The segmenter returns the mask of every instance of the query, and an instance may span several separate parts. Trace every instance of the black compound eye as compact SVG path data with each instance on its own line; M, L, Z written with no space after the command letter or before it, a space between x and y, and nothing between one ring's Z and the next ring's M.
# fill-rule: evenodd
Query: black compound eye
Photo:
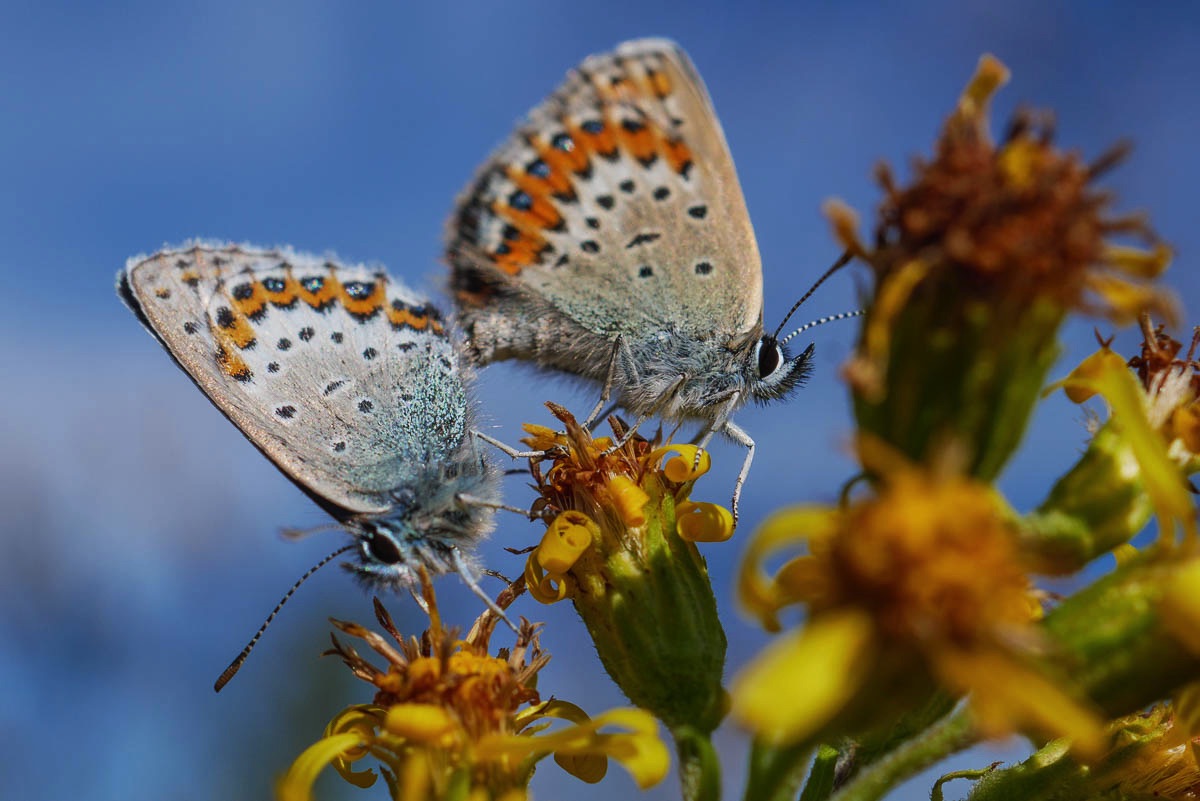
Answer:
M371 556L383 564L395 564L403 560L396 543L388 536L374 531L366 541L367 548Z
M765 336L759 344L758 353L758 370L760 378L765 378L775 372L783 360L782 350L773 337Z

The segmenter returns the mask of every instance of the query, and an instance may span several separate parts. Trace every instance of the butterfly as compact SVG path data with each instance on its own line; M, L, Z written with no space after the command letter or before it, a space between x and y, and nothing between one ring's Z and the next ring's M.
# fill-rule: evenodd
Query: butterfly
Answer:
M789 396L810 375L813 345L793 357L777 334L763 330L763 279L759 252L728 146L704 85L684 51L670 40L646 39L622 43L614 52L588 57L487 160L458 200L447 229L447 255L452 271L451 283L471 355L480 365L513 358L603 383L602 395L589 423L610 398L641 420L654 415L671 422L701 421L701 447L718 431L748 449L733 493L732 512L736 526L739 495L754 456L755 442L731 417L747 401L768 402Z
M117 277L117 294L203 392L251 442L352 536L357 559L345 565L368 588L413 589L423 567L433 575L456 571L490 607L492 603L475 582L472 549L491 529L501 476L477 448L473 436L473 411L468 389L471 376L448 325L433 305L382 271L344 264L287 249L258 249L249 246L199 243L130 260Z

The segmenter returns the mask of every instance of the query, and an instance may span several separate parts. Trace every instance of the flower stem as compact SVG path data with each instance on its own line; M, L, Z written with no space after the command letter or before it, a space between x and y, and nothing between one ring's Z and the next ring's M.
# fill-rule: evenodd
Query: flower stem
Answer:
M840 754L838 750L828 745L823 745L819 747L799 801L824 801L834 792L837 765Z
M960 705L940 720L862 770L848 783L832 796L831 801L873 801L880 798L896 784L944 758L973 744L978 739L967 705Z
M750 755L744 801L794 801L812 748L810 744L802 742L792 746L770 746L757 738L753 743Z
M721 785L720 762L709 735L693 727L682 726L672 729L679 761L679 768L683 801L719 801L721 794Z

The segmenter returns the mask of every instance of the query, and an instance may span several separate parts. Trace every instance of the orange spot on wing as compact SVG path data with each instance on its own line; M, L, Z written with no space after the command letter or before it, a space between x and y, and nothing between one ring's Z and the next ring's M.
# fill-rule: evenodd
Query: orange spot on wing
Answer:
M216 357L219 364L224 372L236 380L247 381L251 379L253 374L248 365L239 355L229 349L224 345L220 345L217 350Z
M367 297L357 299L348 294L341 283L331 275L326 281L326 285L336 284L337 297L345 309L353 315L362 316L370 316L382 308L387 304L386 289L386 282L380 279L373 280L373 289Z
M515 208L503 201L495 201L492 205L493 213L507 220L523 230L552 229L556 228L562 224L562 218L552 204L542 198L532 197L533 203L529 211L523 211Z
M541 256L548 246L544 239L538 236L526 233L522 233L518 238L510 240L505 240L502 247L507 248L507 252L495 252L494 257L495 265L508 274L513 275L519 274L523 268L541 261Z
M598 133L589 133L583 129L572 124L568 129L576 140L584 143L588 149L602 156L611 156L617 147L617 141L610 126L605 123Z
M264 298L272 304L278 307L286 307L292 305L300 295L301 287L289 270L283 279L284 285L283 289L277 292L272 292L259 282Z
M590 162L586 144L564 121L564 125L573 142L573 147L569 150L556 148L539 136L532 137L531 143L542 159L555 171L566 173L580 173L586 171Z
M574 196L574 190L572 182L566 175L559 171L551 169L549 175L545 178L539 178L513 166L508 166L505 171L509 179L520 188L532 196L548 198L553 195Z
M693 162L692 153L685 143L677 138L663 142L663 152L667 162L676 173L685 174Z
M617 137L622 146L637 159L644 162L651 160L657 155L659 140L655 127L647 122L642 122L630 127L623 122L617 125Z
M234 310L247 317L253 317L261 313L265 308L268 302L268 294L259 281L250 282L251 292L249 297L239 299L231 296L231 300Z
M651 90L658 98L663 99L670 95L672 90L672 86L670 80L665 73L657 70L648 70L646 77Z
M340 283L331 268L328 272L320 289L314 292L309 290L299 281L295 281L297 297L315 309L320 309L324 308L337 299L342 291Z

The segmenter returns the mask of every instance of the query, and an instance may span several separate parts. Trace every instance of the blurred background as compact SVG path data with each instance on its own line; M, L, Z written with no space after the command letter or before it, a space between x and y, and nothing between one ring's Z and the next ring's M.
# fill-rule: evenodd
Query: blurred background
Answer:
M1196 202L1200 107L1196 95L1200 8L1127 3L921 2L886 7L863 3L558 3L116 2L103 4L8 0L0 8L0 262L9 299L0 320L0 507L4 512L0 592L0 796L25 799L265 798L275 778L341 708L370 697L338 662L317 657L328 642L328 616L370 622L371 603L340 570L325 570L305 585L228 689L214 696L211 682L297 577L342 540L334 533L285 544L278 530L326 519L209 404L113 296L113 275L128 257L196 236L273 244L379 262L426 291L441 291L440 236L453 199L494 144L583 57L635 36L666 35L684 44L707 82L734 154L764 259L767 322L776 321L838 253L819 205L837 195L869 216L879 198L870 170L884 158L906 175L909 156L925 152L983 51L995 52L1015 74L997 102L997 129L1019 102L1056 110L1060 142L1093 158L1124 135L1137 143L1133 157L1103 182L1119 193L1121 210L1144 209L1178 254L1168 278L1194 312L1198 289ZM787 502L832 500L852 468L844 453L851 428L838 369L854 340L854 323L814 330L818 369L808 388L788 405L746 409L737 420L761 445L742 501L746 532ZM539 607L526 597L518 612L547 622L543 643L555 655L539 686L596 713L620 703L569 606ZM1083 413L1056 396L1043 404L1002 486L1018 508L1029 509L1084 443ZM502 364L485 370L477 387L485 419L499 438L515 441L522 421L550 423L543 399L589 409L595 393ZM765 642L731 603L731 574L745 539L704 547L727 624L731 675ZM625 798L634 787L619 767L599 786L583 786L547 761L533 784L538 798ZM507 515L482 553L486 564L515 576L522 562L502 549L535 543L537 527ZM842 274L809 302L804 319L855 308L855 274ZM720 443L715 473L697 486L697 498L726 500L742 453ZM455 578L437 582L447 620L468 624L478 605ZM728 726L719 733L731 798L742 785L745 740ZM1070 324L1059 376L1095 347L1092 320ZM1019 753L1019 742L963 756L950 767L978 766ZM325 777L317 786L321 799L383 797ZM402 630L425 627L409 599L388 599ZM926 799L932 778L926 775L906 784L897 797ZM523 479L513 476L505 489L510 503L529 502ZM674 775L645 797L678 798Z

